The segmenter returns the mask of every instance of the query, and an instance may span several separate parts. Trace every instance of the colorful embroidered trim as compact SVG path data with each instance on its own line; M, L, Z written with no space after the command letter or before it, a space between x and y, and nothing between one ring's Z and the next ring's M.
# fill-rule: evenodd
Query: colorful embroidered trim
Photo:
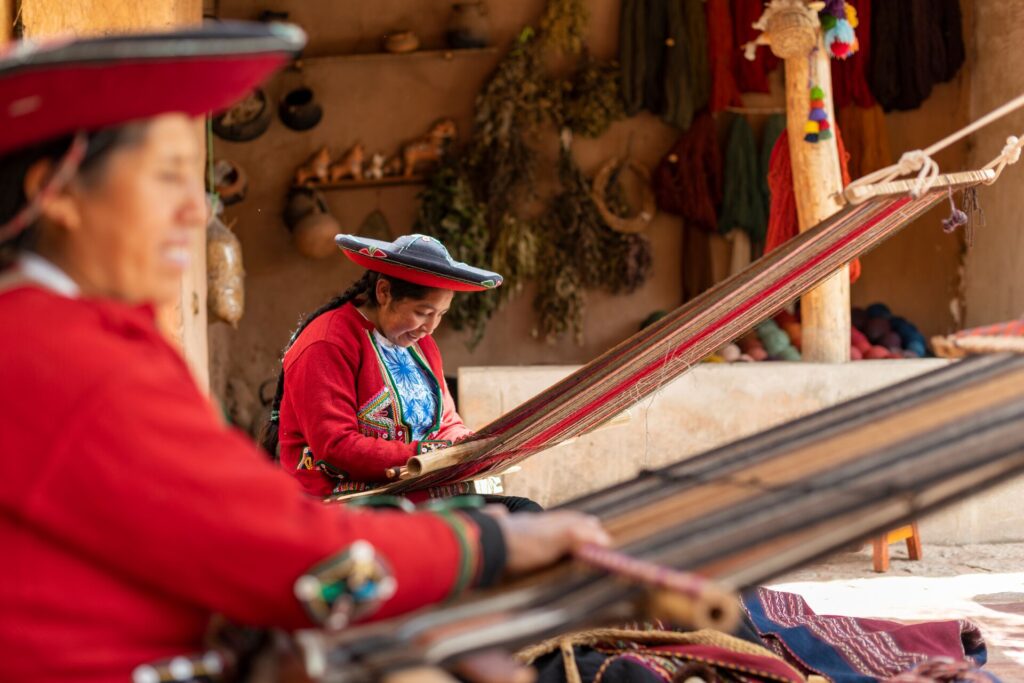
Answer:
M342 629L354 620L372 613L384 602L394 595L397 589L397 582L382 556L377 553L371 544L360 539L341 552L316 565L297 579L294 585L294 593L309 615L315 622L329 629Z
M452 445L452 441L448 440L422 440L418 442L416 449L416 454L419 455L432 452L450 447Z
M446 521L455 534L460 547L460 561L459 572L447 599L451 600L458 596L473 584L480 571L479 542L479 532L473 524L467 523L466 519L460 514L447 510L436 513Z

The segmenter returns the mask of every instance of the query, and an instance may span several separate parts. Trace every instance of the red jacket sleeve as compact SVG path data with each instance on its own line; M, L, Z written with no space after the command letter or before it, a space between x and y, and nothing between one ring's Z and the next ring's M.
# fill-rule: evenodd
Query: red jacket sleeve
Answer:
M294 581L306 570L361 538L369 542L382 555L397 581L397 592L376 615L387 616L443 600L460 580L460 568L476 561L460 550L460 538L443 518L433 515L358 511L325 506L304 496L297 485L238 434L220 425L182 367L180 374L148 370L142 377L111 379L75 412L32 486L12 508L4 511L123 578L243 623L294 628L309 622L293 592ZM479 552L479 544L465 546L470 555Z
M359 432L357 418L358 408L356 395L357 377L356 359L331 342L318 341L309 345L285 369L285 398L289 403L315 459L324 461L356 481L385 481L387 468L404 465L416 452L416 442L411 444L366 436Z

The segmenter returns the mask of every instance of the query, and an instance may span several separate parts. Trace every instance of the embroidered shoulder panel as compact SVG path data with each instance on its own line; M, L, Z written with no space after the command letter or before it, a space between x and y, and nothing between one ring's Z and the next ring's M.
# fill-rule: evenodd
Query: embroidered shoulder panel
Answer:
M361 434L370 437L403 442L407 442L407 432L405 426L398 422L392 393L389 388L383 387L375 397L361 407L357 414L358 427Z

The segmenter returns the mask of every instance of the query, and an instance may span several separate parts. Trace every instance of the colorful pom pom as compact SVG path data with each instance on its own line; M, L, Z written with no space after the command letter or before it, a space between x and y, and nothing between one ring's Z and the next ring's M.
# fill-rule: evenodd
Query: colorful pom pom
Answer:
M824 92L819 86L815 85L810 90L810 97L812 101L819 101L823 102L824 98Z

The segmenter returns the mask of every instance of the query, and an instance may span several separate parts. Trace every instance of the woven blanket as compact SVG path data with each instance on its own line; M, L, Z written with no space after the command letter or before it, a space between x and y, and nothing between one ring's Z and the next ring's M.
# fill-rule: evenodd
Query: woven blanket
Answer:
M966 665L953 668L964 670L954 678L916 678L902 677L898 680L998 681L995 677L975 670L986 662L986 648L979 628L967 619L908 624L886 620L824 615L816 615L801 596L760 587L743 595L743 606L755 628L769 647L803 672L818 674L835 683L868 683L891 680L914 670L926 670L932 663Z

